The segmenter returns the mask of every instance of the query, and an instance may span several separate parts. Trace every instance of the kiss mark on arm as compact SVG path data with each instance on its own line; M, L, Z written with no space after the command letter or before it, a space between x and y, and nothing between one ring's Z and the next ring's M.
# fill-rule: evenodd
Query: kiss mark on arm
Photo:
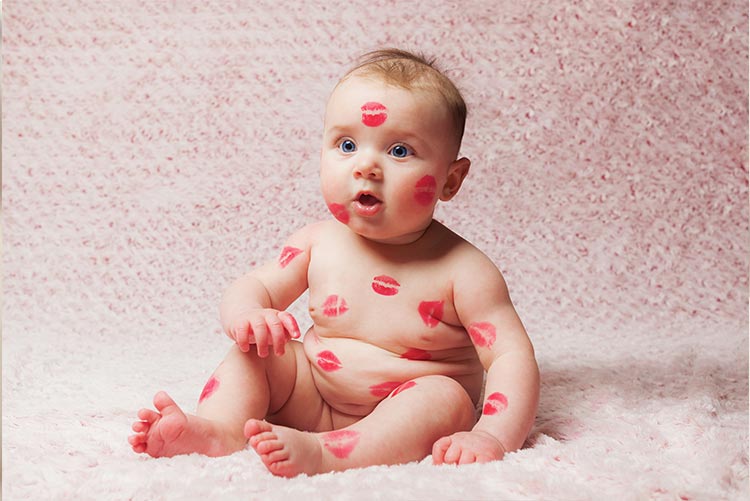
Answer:
M373 281L371 285L373 290L377 293L381 295L387 296L391 296L396 295L399 291L400 283L392 277L385 275L381 275L373 278Z
M336 317L344 314L349 310L348 306L344 298L334 295L328 296L323 304L323 314L328 317Z
M285 246L282 251L279 257L278 261L282 269L286 267L293 259L303 252L302 250L294 247L289 246Z
M362 115L361 116L362 123L366 126L371 127L376 127L381 125L387 120L387 109L383 104L376 102L367 102L361 106Z
M340 459L347 459L354 449L359 441L360 437L360 433L353 430L347 430L338 430L327 433L322 436L323 446L336 457Z
M425 325L431 328L437 326L442 319L444 310L444 301L424 301L419 304L418 311Z
M496 339L496 331L494 325L488 322L473 322L468 327L468 333L475 345L482 347L491 348Z
M199 403L201 403L208 398L217 391L220 385L220 381L216 377L212 375L207 382L203 389L201 394L199 398Z
M319 367L323 370L327 372L331 372L339 370L343 367L340 361L332 351L326 350L319 352L316 356L316 362Z
M494 415L502 412L506 410L508 406L508 401L507 397L503 394L498 392L494 392L488 397L483 409L483 415Z

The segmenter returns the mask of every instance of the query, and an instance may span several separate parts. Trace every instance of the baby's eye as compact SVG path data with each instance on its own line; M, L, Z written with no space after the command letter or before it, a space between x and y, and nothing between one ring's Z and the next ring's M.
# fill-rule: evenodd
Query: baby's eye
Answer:
M413 153L407 146L398 144L392 147L389 153L397 158L404 158L413 154Z
M339 148L342 152L347 153L351 153L357 150L356 145L353 141L349 139L345 139L339 144Z

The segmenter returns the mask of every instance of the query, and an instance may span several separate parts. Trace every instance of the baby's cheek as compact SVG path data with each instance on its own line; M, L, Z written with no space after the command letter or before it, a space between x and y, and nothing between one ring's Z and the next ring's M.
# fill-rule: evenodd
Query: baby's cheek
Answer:
M437 183L435 177L429 175L425 175L416 182L413 196L418 205L423 206L429 206L434 202L437 190Z

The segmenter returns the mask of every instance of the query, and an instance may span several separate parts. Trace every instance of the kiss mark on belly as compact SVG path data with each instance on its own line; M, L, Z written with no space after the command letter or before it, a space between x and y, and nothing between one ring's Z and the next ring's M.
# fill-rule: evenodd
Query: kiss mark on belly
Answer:
M357 444L360 438L360 433L353 430L337 430L325 434L322 436L323 442L323 446L337 458L344 459L349 456Z
M415 188L414 197L418 204L425 206L429 205L434 201L437 188L436 179L430 175L426 175L416 182Z
M316 362L320 368L327 372L332 372L341 369L342 365L339 359L335 355L334 353L328 350L320 351L316 356Z
M396 295L399 291L400 283L392 277L385 275L381 275L373 278L373 281L371 285L373 290L377 293L386 296L391 296Z
M506 410L508 406L508 402L507 398L504 394L497 392L490 394L484 406L483 411L483 415L494 415L498 413L502 412Z
M323 304L323 314L328 317L335 317L345 314L349 309L345 299L335 295L328 296Z
M333 215L336 219L344 224L348 223L350 218L349 214L345 206L341 204L336 203L332 203L328 205L329 210Z
M419 304L418 311L425 325L431 328L437 326L443 318L443 311L444 301L424 301Z
M475 345L482 347L491 348L496 339L496 333L494 325L488 322L476 322L469 325L468 332Z
M402 382L398 381L392 381L390 382L386 382L375 385L369 387L370 392L373 396L380 397L386 397L393 391L400 386L401 386Z
M431 360L432 356L429 352L416 348L411 348L401 355L401 358L412 360L421 360L425 361L427 360Z
M204 387L201 394L199 398L199 403L203 402L206 399L212 395L220 387L220 382L215 376L211 376Z
M294 247L289 246L285 246L282 251L279 257L278 261L282 269L286 267L295 257L302 253L302 250Z
M390 398L392 398L404 391L417 385L414 381L407 381L399 386L391 393Z

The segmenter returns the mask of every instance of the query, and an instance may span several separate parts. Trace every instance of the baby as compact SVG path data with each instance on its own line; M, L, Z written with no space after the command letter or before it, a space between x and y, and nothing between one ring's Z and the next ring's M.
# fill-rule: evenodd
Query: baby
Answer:
M420 460L431 453L434 464L463 464L496 460L521 447L533 423L539 398L539 376L533 347L513 306L502 274L484 254L433 218L436 203L454 198L469 170L470 160L458 156L466 115L464 100L450 80L420 56L397 50L371 52L339 81L330 98L325 115L320 177L323 196L334 219L311 224L288 237L277 259L241 277L228 288L221 303L222 328L235 343L203 389L195 415L185 414L164 391L153 397L156 410L140 409L129 441L134 451L157 457L197 452L210 456L228 455L245 447L248 442L271 473L285 477ZM309 310L313 324L302 340L297 321L285 309L309 287ZM487 374L481 418L475 411L482 394L484 370Z

